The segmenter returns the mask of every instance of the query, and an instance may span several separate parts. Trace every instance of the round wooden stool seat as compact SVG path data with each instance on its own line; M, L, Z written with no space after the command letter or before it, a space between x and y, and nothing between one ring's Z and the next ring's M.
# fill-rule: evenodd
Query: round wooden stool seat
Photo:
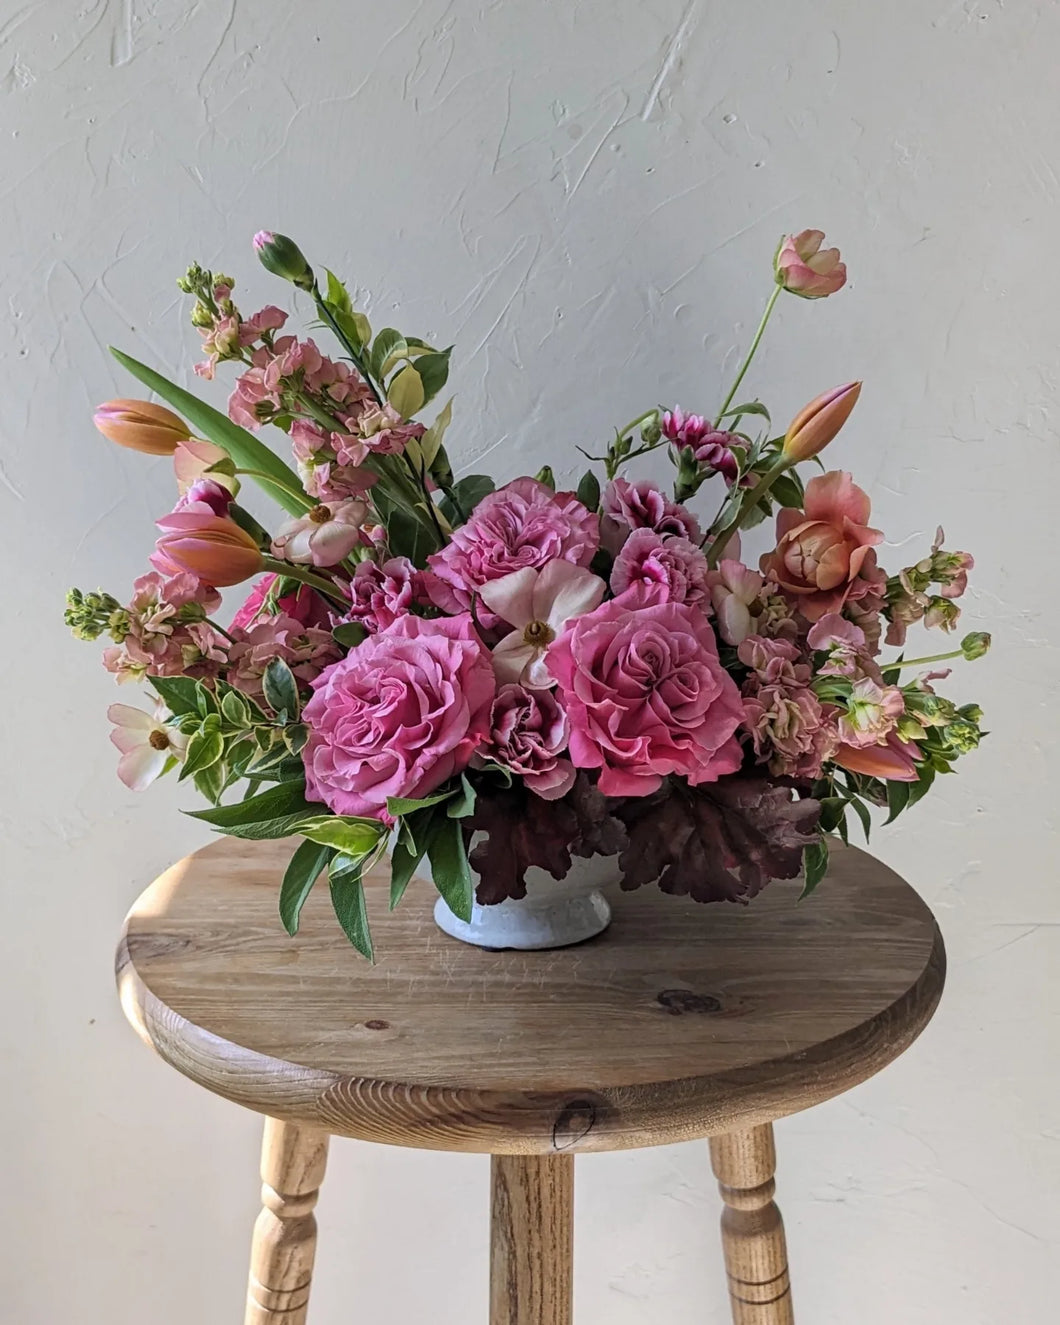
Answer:
M556 1163L574 1153L637 1147L711 1136L716 1170L733 1217L760 1216L772 1206L772 1120L830 1098L876 1072L904 1050L930 1019L942 990L946 962L941 937L929 909L899 876L865 852L836 847L829 874L814 898L798 904L799 883L775 883L748 907L698 905L649 888L617 896L611 929L581 946L544 953L490 952L469 947L438 932L431 917L434 889L415 880L398 910L389 914L385 865L365 885L377 957L373 966L352 950L335 921L324 881L309 895L296 939L285 934L276 911L279 884L291 845L222 839L170 868L141 897L130 913L117 958L123 1008L133 1025L167 1062L208 1089L314 1136L333 1134L408 1146L520 1156L519 1177L533 1176L532 1156L546 1157L540 1176L546 1187L560 1174L558 1202L569 1206L569 1183ZM780 1310L756 1299L737 1321L790 1321L784 1264ZM553 1302L547 1315L494 1313L495 1321L566 1321ZM495 1160L494 1199L514 1200L502 1161ZM754 1246L784 1246L777 1213L776 1238L756 1226ZM288 1304L284 1314L248 1314L247 1321L301 1320Z

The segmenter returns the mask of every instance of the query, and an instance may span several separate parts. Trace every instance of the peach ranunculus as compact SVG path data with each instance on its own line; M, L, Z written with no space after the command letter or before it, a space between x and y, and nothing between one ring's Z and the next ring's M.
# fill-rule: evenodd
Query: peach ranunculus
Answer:
M777 548L760 559L763 573L793 599L804 617L814 623L827 613L840 612L847 601L862 596L875 582L871 573L875 570L874 546L882 541L883 533L869 527L870 497L854 484L849 472L833 471L812 479L806 486L803 511L786 507L777 514Z

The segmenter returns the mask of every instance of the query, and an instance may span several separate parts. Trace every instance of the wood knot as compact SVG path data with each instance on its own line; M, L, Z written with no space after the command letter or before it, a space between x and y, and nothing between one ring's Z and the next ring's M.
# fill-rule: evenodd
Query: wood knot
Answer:
M721 1011L722 1003L717 997L710 995L702 995L686 989L666 989L657 994L656 1002L671 1015L677 1016L689 1013L715 1013Z
M382 1019L374 1019L364 1022L366 1029L374 1031L382 1031L390 1028L390 1023Z
M558 1151L570 1149L579 1144L592 1129L597 1119L597 1107L591 1100L580 1099L569 1102L561 1111L554 1122L552 1136L554 1149Z

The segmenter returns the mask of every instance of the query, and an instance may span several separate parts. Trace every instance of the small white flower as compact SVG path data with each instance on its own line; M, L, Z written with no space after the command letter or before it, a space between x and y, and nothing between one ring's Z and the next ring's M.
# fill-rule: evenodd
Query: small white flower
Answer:
M144 790L163 773L170 759L184 760L189 737L166 725L163 718L170 716L162 704L157 705L153 714L126 704L114 703L108 709L107 716L114 726L110 739L122 754L118 767L118 776L126 786L135 791Z

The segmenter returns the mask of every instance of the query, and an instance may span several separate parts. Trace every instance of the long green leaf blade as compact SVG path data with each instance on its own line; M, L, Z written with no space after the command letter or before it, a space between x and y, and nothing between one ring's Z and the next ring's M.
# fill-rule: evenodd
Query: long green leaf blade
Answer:
M331 898L335 913L344 932L356 949L369 960L374 960L374 955L360 870L354 867L348 858L340 856L333 861L329 879ZM340 871L333 868L337 861L348 861L349 867Z
M428 846L428 853L435 885L454 915L466 922L472 920L473 886L460 820L447 818L441 821Z
M279 900L279 912L285 928L292 937L297 933L302 907L318 877L327 865L333 853L331 849L306 840L302 842L291 857L283 878Z

